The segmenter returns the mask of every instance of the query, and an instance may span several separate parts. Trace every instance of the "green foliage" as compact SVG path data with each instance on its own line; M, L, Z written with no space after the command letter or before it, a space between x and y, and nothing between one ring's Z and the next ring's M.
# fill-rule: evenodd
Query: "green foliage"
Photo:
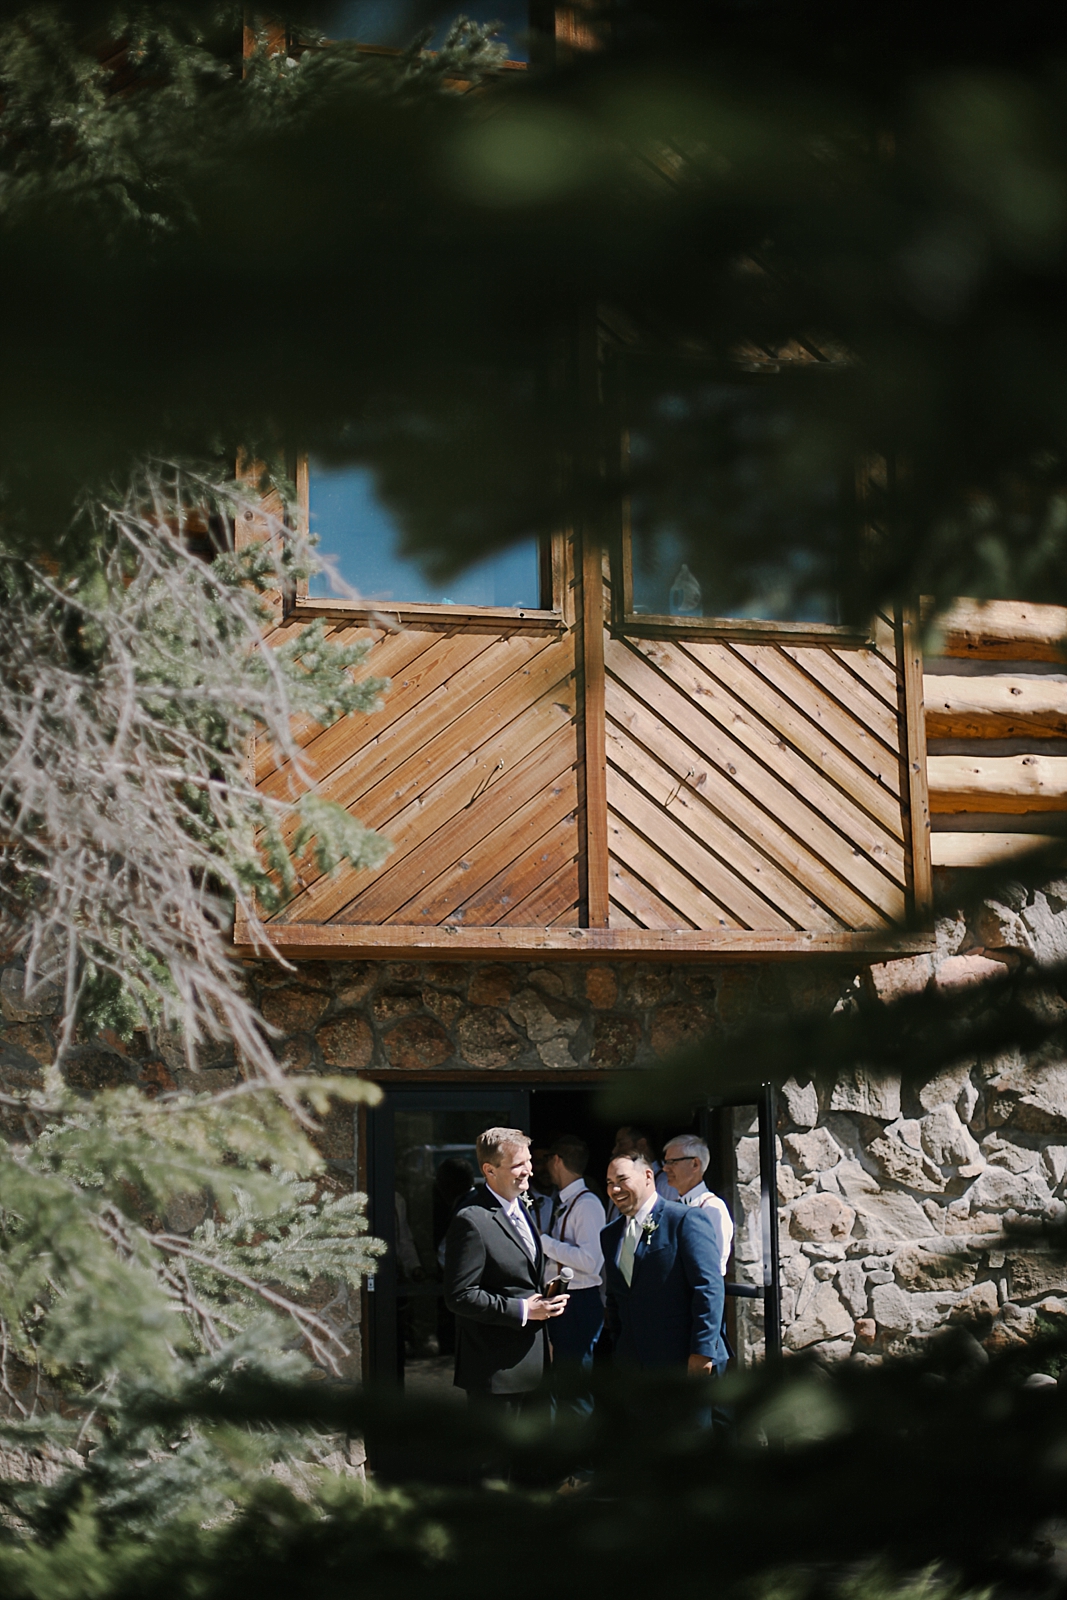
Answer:
M306 1349L326 1368L343 1360L319 1280L354 1285L374 1261L357 1197L328 1195L301 1128L356 1081L282 1080L225 954L229 911L281 906L304 854L316 868L380 860L383 843L302 787L291 716L322 720L369 711L381 686L352 680L361 658L312 628L294 646L262 647L263 596L287 586L310 558L278 519L264 544L232 555L226 526L259 510L219 473L157 464L299 448L369 464L414 547L446 567L521 534L576 522L615 531L619 426L629 424L632 506L638 530L674 529L728 593L796 551L813 586L833 575L857 617L891 593L1017 592L1064 600L1065 29L1056 8L875 7L680 0L617 4L604 48L527 74L491 75L499 56L483 29L459 28L442 54L371 58L352 46L242 55L238 6L0 5L0 235L10 382L0 403L0 471L4 485L0 905L34 982L59 983L68 1025L182 1024L188 1049L225 1037L280 1088L151 1101L124 1090L77 1102L57 1082L11 1106L0 1166L0 1379L6 1399L0 1578L8 1594L40 1600L426 1593L467 1598L486 1572L521 1593L653 1581L750 1600L939 1600L992 1583L1056 1593L1047 1548L1067 1489L1063 1392L1022 1388L1033 1361L1062 1362L1062 1341L990 1364L965 1336L911 1365L766 1370L718 1391L735 1424L712 1435L693 1415L710 1397L692 1385L603 1383L591 1428L520 1426L306 1380ZM810 1067L927 1071L966 1052L1063 1046L1058 973L974 994L767 1027L646 1079L650 1105ZM901 472L827 508L821 486L869 455L893 457ZM338 1436L365 1432L380 1476L370 1496L330 1467ZM296 776L290 793L253 793L243 766L254 735ZM19 1450L54 1466L63 1446L81 1452L48 1483L15 1469ZM553 1493L577 1461L595 1475L585 1495ZM214 561L190 558L183 535L212 529ZM796 341L815 359L792 369L780 350ZM458 75L482 82L478 96L447 91Z
M315 557L280 517L260 519L262 539L237 552L227 547L226 525L261 512L252 492L176 464L143 466L119 494L84 497L68 563L56 573L8 548L0 549L0 577L8 624L0 650L0 743L6 772L4 840L0 844L0 920L10 949L27 953L27 983L52 980L64 988L65 1041L76 1021L128 1035L138 1025L178 1027L189 1042L232 1035L260 1072L277 1072L262 1030L249 1007L228 948L229 919L235 903L256 927L260 910L276 911L298 884L294 857L308 857L319 872L378 865L390 846L342 808L317 794L291 730L295 716L328 724L375 709L385 683L360 671L368 647L333 642L320 622L273 649L263 638L270 613L264 597L293 582ZM281 775L272 785L257 788L246 757L253 738L273 753ZM205 559L188 548L191 533L206 529L215 543L215 557Z
M46 1094L30 1096L26 1112L42 1124L33 1139L2 1148L0 1310L10 1354L61 1384L92 1387L141 1373L158 1378L172 1370L175 1349L217 1351L221 1338L214 1323L239 1332L271 1301L265 1284L300 1293L321 1276L356 1285L380 1247L364 1239L364 1200L350 1193L315 1201L314 1185L292 1174L320 1172L323 1163L289 1112L269 1090L148 1099L137 1089L101 1091L85 1102L74 1097L52 1073ZM353 1078L290 1080L293 1097L366 1099L373 1090ZM187 1196L204 1218L186 1238L163 1225L170 1206Z
M709 1430L701 1418L709 1395L682 1377L597 1378L595 1418L587 1427L530 1416L521 1422L350 1389L284 1384L237 1374L226 1388L207 1381L143 1412L164 1426L199 1417L201 1426L235 1425L252 1418L365 1432L380 1464L389 1462L408 1479L402 1488L378 1480L371 1490L323 1472L299 1491L262 1479L235 1514L211 1525L173 1524L141 1539L100 1499L72 1499L46 1550L0 1550L0 1573L16 1595L32 1592L48 1600L80 1547L88 1576L105 1596L214 1600L240 1593L331 1599L358 1588L369 1599L434 1593L441 1600L467 1595L478 1574L497 1573L520 1600L543 1589L545 1551L565 1552L566 1582L584 1593L636 1568L668 1573L679 1587L707 1585L731 1600L978 1600L998 1586L1047 1598L1056 1593L1056 1518L1065 1491L1065 1392L1022 1388L1024 1366L1011 1355L989 1363L966 1333L959 1330L918 1361L875 1368L806 1364L736 1377L717 1396L732 1408L733 1426ZM554 1489L577 1458L587 1464L588 1488L564 1497ZM991 1463L996 1463L997 1494L987 1493Z
M374 1099L377 1091L353 1078L290 1079L288 1106L266 1087L251 1084L217 1095L171 1095L152 1100L136 1089L101 1091L87 1101L72 1095L53 1071L43 1092L28 1096L19 1108L30 1138L0 1144L0 1352L5 1402L0 1434L9 1448L71 1447L91 1451L97 1500L102 1507L121 1506L125 1526L226 1507L237 1492L290 1450L296 1435L234 1428L163 1430L131 1411L140 1395L176 1394L188 1382L215 1387L240 1370L293 1380L309 1370L307 1356L334 1372L348 1352L335 1313L317 1308L316 1291L329 1281L335 1300L372 1270L382 1245L366 1236L365 1197L321 1186L324 1164L291 1112L292 1103L323 1111L331 1100ZM16 1478L1 1491L9 1503L28 1516L41 1494ZM81 1471L57 1504L80 1494Z
M1061 85L1067 42L1061 12L1039 3L993 19L956 4L859 11L841 2L624 0L603 49L528 73L492 73L493 47L471 29L439 55L371 56L350 45L254 55L242 72L235 6L98 7L101 35L132 40L119 81L80 46L76 7L57 3L9 9L2 48L5 300L19 308L8 359L38 380L4 400L2 466L12 527L53 539L82 483L142 455L277 443L368 463L415 547L443 565L577 515L614 528L620 484L612 440L627 422L635 522L650 540L668 528L692 544L694 564L736 600L767 566L792 573L794 588L839 586L853 615L899 592L1065 595L1062 370L1067 142ZM904 469L863 508L827 490L869 454L891 455ZM593 341L596 306L605 382L582 390L583 340ZM479 95L440 92L450 74L483 77ZM112 332L134 317L139 336L116 351ZM299 337L277 339L287 308L298 308ZM427 315L427 306L478 308L475 314Z

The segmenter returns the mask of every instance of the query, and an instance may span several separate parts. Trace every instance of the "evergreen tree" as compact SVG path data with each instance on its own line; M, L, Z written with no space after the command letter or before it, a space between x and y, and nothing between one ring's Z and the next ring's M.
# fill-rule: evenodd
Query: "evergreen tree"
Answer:
M46 1496L45 1524L92 1470L96 1501L130 1527L220 1514L271 1466L308 1472L339 1445L306 1429L160 1429L134 1418L138 1394L173 1392L197 1373L217 1387L236 1371L293 1378L313 1367L335 1377L348 1369L344 1305L381 1249L366 1235L363 1197L337 1189L311 1139L331 1101L375 1100L378 1091L348 1075L300 1078L279 1061L229 946L235 908L271 950L261 915L285 904L305 861L319 871L380 863L388 843L318 795L301 758L300 730L374 710L386 685L360 671L368 647L331 643L322 623L279 645L265 640L279 597L317 565L283 479L238 480L221 466L218 443L199 439L200 459L126 458L113 479L93 468L77 497L30 539L20 514L19 469L8 473L1 581L6 625L0 651L0 740L4 823L0 845L0 927L14 1006L55 1012L56 1054L34 1082L5 1095L0 1174L0 1432L6 1440L4 1498L17 1517L33 1516L41 1480L66 1473L74 1486ZM47 4L20 11L2 26L6 220L14 228L70 203L106 255L130 238L147 251L192 223L180 146L196 147L211 103L240 72L240 8L102 8L88 36L84 18ZM199 1060L222 1047L235 1052L243 1082L223 1092L75 1091L77 1046L102 1028L121 1040L140 1030L184 1052L193 1084ZM249 128L297 124L316 90L264 49L249 60L243 86ZM415 49L387 68L358 75L369 96L422 97L439 89L443 62ZM294 773L294 784L269 795L257 787L247 757L257 737ZM480 31L459 25L446 60L472 68L498 54Z
M696 1386L605 1385L590 1433L497 1427L306 1379L308 1354L328 1371L345 1361L336 1326L312 1304L320 1277L353 1285L374 1260L357 1197L329 1195L307 1136L328 1098L359 1086L281 1073L225 952L228 908L278 904L302 852L370 864L382 843L318 799L269 805L248 783L243 753L257 730L299 765L293 717L325 721L369 709L380 689L311 629L290 652L263 648L263 602L312 559L218 464L248 449L271 461L295 446L372 465L414 548L445 564L554 521L607 518L622 488L612 446L622 419L642 438L627 469L641 528L669 519L727 585L746 581L737 555L782 556L780 512L860 453L894 460L897 479L802 525L806 582L834 573L857 615L896 593L1017 592L1064 599L1062 388L1064 229L1063 21L1043 3L985 16L963 8L649 0L607 7L600 49L505 78L490 34L461 24L437 57L414 48L391 60L317 44L305 18L282 17L294 49L244 52L240 7L42 4L0 6L0 215L9 369L0 416L6 623L0 666L4 791L0 916L23 953L26 993L52 993L62 1018L60 1058L34 1088L8 1097L0 1170L0 1369L6 1448L0 1572L12 1596L73 1597L468 1591L488 1574L524 1594L550 1583L710 1583L736 1595L944 1596L990 1582L1055 1594L1065 1474L1063 1389L1024 1388L1025 1374L1063 1361L1062 1342L987 1364L965 1334L908 1368L768 1371L735 1382L733 1431L709 1434ZM657 1097L725 1082L733 1067L784 1078L801 1048L833 1067L876 1057L903 1070L983 1046L1057 1044L1061 1006L1022 979L977 1014L931 999L893 1015L764 1027L722 1060L701 1052L648 1086ZM222 1096L73 1095L62 1068L78 1028L177 1030L190 1052L235 1039L246 1080ZM419 1462L417 1482L369 1495L338 1471L350 1431ZM585 382L597 307L613 351L604 395ZM724 404L741 362L776 380L738 411ZM550 1492L577 1458L596 1472L586 1496ZM237 553L229 527L258 517L265 539ZM732 492L755 478L768 492L754 508ZM278 335L292 309L303 311L299 341Z

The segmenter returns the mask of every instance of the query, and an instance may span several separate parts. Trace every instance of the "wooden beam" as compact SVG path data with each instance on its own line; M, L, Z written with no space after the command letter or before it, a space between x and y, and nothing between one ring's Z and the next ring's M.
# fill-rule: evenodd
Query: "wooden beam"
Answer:
M929 756L928 761L931 807L935 813L968 812L1024 813L1034 811L1067 810L1067 757L1028 755L1009 757Z
M523 630L563 632L564 620L559 612L552 610L411 603L394 605L305 596L295 599L290 615L311 620L319 617L356 624L389 628L422 627L501 633Z
M933 886L930 847L930 806L923 696L923 667L920 626L917 611L910 607L900 607L894 617L894 628L900 732L899 758L901 775L900 796L905 848L905 869L911 916L920 924L930 920L933 904Z
M622 631L636 638L678 637L683 639L724 640L787 645L831 645L846 648L867 647L871 642L871 629L832 624L783 622L722 618L682 618L666 615L630 614L625 616Z
M1006 660L1067 661L1067 608L1026 602L960 599L934 620L934 629L941 637L940 653L946 657Z
M608 959L744 961L833 955L859 961L881 961L894 956L921 953L934 948L933 936L886 929L864 933L753 932L748 930L693 931L591 928L424 927L270 923L266 926L277 953L289 959L453 959L457 960ZM270 958L270 950L254 947L247 924L239 919L235 931L236 952L244 958Z
M607 803L603 554L599 540L588 534L582 541L581 574L581 653L582 755L581 766L584 778L584 798L582 808L584 827L584 895L589 929L606 929L609 921L609 865Z
M977 678L927 675L924 680L926 734L930 738L1036 738L1067 737L1067 684L1044 678L1001 676Z
M1020 861L1035 852L1059 843L1067 853L1067 839L1056 836L1030 833L1014 834L983 832L934 832L931 838L933 866L944 868L988 868Z

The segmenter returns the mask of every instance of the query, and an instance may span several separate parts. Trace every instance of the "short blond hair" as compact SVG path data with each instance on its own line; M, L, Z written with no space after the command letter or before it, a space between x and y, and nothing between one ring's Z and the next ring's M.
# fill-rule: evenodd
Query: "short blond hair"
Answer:
M531 1138L519 1129L495 1127L486 1130L479 1135L476 1144L476 1154L479 1172L485 1163L496 1167L500 1164L506 1149L513 1147L531 1146Z

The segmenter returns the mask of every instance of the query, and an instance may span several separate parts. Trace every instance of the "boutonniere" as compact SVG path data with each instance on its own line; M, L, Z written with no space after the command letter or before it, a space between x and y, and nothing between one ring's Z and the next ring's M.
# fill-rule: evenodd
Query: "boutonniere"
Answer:
M642 1237L646 1245L659 1226L658 1222L653 1215L649 1215L644 1221L642 1225Z

